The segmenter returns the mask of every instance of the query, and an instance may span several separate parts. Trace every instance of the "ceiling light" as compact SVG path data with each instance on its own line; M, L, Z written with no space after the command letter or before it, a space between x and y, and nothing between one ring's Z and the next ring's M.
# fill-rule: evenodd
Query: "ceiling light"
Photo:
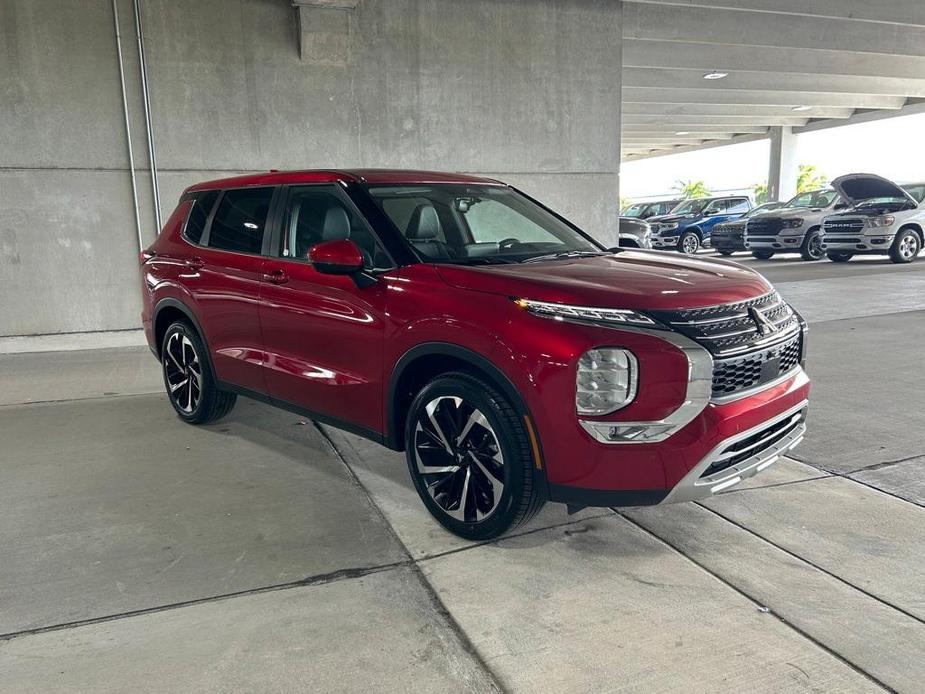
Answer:
M729 75L725 72L713 71L703 75L703 79L710 80L716 80L723 79Z
M675 133L675 134L679 136L689 135L691 133L688 131L679 131Z
M812 107L807 105L799 105L791 108L792 111L798 112L807 111L811 110Z

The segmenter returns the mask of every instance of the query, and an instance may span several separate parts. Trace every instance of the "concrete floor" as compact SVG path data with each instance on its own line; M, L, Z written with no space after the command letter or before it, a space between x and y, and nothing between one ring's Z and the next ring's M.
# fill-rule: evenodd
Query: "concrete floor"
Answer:
M809 435L795 454L734 491L701 503L642 509L592 509L571 517L552 504L528 527L495 543L471 544L447 534L428 518L411 486L401 455L245 399L225 421L197 429L177 421L162 395L157 365L144 348L0 355L0 548L0 691L498 691L920 691L925 677L925 432L925 261L905 268L866 258L844 265L778 259L761 262L741 258L766 274L811 322L810 372L814 380Z

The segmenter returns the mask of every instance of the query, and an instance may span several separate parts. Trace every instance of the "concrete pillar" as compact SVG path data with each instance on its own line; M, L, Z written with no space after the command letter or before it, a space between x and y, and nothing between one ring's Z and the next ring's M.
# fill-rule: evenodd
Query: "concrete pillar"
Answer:
M791 127L770 127L770 155L768 181L768 201L787 201L796 194L798 170L796 158L796 139Z

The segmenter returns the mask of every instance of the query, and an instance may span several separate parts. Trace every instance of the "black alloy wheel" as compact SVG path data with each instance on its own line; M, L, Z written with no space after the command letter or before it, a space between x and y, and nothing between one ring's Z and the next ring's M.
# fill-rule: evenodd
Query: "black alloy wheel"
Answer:
M205 424L216 420L230 412L236 401L236 394L218 389L204 344L197 333L187 323L178 321L172 324L165 333L162 345L161 360L165 386L169 400L181 419L191 424Z

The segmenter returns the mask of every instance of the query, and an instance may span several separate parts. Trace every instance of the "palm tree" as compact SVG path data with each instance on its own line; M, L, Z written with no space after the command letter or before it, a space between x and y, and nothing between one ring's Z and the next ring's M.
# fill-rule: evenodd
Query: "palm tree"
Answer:
M801 193L825 188L829 183L827 176L818 172L816 165L806 165L800 164L797 181L797 193Z
M710 197L710 192L706 186L705 182L701 180L693 181L684 181L678 180L674 188L683 198L688 199L693 198Z
M758 205L762 204L768 201L768 187L767 180L761 183L757 183L752 186L752 190L755 202Z

